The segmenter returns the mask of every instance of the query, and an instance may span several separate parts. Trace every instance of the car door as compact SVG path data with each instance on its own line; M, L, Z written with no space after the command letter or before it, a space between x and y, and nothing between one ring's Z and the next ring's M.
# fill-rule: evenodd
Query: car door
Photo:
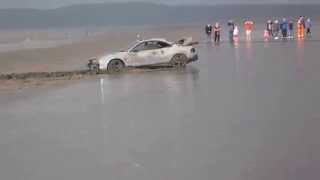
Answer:
M157 46L156 44L157 48L156 50L157 58L157 63L168 63L171 59L172 55L170 54L172 54L170 50L171 46L171 45L165 42L159 41L156 42Z
M159 47L157 47L157 45L155 41L146 41L139 44L135 47L129 52L130 60L130 61L133 66L137 66L150 65L158 63L160 60L160 54Z

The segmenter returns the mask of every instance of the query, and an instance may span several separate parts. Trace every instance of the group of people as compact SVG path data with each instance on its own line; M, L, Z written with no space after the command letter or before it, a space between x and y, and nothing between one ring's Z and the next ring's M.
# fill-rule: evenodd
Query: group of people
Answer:
M207 24L205 28L206 35L209 42L212 40L212 34L215 43L219 43L222 29L219 23L217 22L212 26L211 24ZM230 41L232 41L239 36L239 28L232 20L228 21L228 27L229 37ZM254 25L253 21L248 20L244 22L244 27L246 35L249 39L251 36L251 34L253 29L253 25Z
M219 23L218 22L213 25L215 26L210 25L212 24L207 24L205 29L207 36L208 41L211 41L212 37L212 32L214 35L214 42L216 43L220 42L221 31L222 29Z
M293 38L294 34L294 23L292 20L288 21L285 17L281 21L277 20L271 21L273 20L268 20L266 26L264 33L264 39L268 39L272 37L275 39L279 39L281 34L283 38ZM297 21L296 28L296 33L298 38L302 38L306 35L311 35L311 19L300 16ZM217 21L212 27L211 23L206 25L205 30L207 37L208 42L212 42L212 34L215 43L219 43L222 29L219 23ZM233 42L239 35L239 26L231 20L229 20L227 25L228 27L228 34L230 42ZM247 40L251 40L251 34L254 26L254 22L250 20L245 20L243 26Z
M267 38L274 37L274 39L279 39L280 37L280 31L283 38L293 38L294 36L294 23L291 19L289 22L286 18L283 18L282 21L276 20L273 21L269 19L266 25L266 29L264 34L264 38ZM296 26L296 33L298 38L302 38L306 35L311 36L311 19L309 18L305 19L305 17L301 16L300 16L297 21Z

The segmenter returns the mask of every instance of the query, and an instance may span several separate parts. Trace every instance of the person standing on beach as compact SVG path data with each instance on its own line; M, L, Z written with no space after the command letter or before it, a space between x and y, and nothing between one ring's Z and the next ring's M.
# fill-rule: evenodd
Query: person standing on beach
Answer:
M305 17L303 16L301 16L301 25L302 23L304 30L306 28Z
M312 27L311 23L311 19L309 17L305 23L306 30L306 34L310 36L311 34L311 25Z
M301 16L300 16L297 22L297 37L300 38L304 38L305 34L305 22L303 17Z
M233 34L235 26L234 22L230 20L229 22L228 20L228 29L229 39L231 43L232 43L234 39L233 38Z
M279 22L278 20L275 20L273 24L273 34L275 39L279 39L279 33L280 29Z
M254 21L248 20L244 22L244 27L246 36L246 40L249 41L251 41L251 36L253 28L254 23L252 22Z
M205 28L205 32L207 36L207 42L211 42L212 38L212 25L211 24L207 24Z
M272 33L273 26L272 28L273 24L271 20L269 20L267 21L266 30L268 31L269 37L273 36L273 31Z
M238 38L239 34L239 29L237 25L236 24L234 30L233 34L234 38Z
M280 24L280 28L282 33L282 37L285 38L287 38L288 27L288 23L286 19L287 18L283 18L282 22Z
M293 34L294 24L292 20L290 20L288 25L289 29L288 31L288 35L291 39L293 36Z
M219 23L217 22L216 22L213 28L214 34L214 41L215 43L219 43L220 41L221 28Z

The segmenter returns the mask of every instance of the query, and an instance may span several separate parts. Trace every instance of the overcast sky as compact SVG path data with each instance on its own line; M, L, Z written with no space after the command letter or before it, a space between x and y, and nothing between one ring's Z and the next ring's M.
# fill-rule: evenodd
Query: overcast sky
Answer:
M319 3L319 0L0 0L0 8L53 8L70 5L73 4L86 3L109 2L135 2L137 1L162 3L167 4L211 4L220 3L218 4L225 3L290 3L294 2L307 3L305 2L312 3Z

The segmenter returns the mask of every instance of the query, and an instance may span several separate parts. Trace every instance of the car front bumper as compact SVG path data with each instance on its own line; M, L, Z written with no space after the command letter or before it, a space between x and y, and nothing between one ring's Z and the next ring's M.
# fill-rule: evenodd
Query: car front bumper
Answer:
M93 58L89 60L87 65L90 71L96 71L100 69L100 65L97 59L95 58Z
M193 62L198 61L199 58L197 54L195 55L191 58L189 58L188 63L189 63Z

